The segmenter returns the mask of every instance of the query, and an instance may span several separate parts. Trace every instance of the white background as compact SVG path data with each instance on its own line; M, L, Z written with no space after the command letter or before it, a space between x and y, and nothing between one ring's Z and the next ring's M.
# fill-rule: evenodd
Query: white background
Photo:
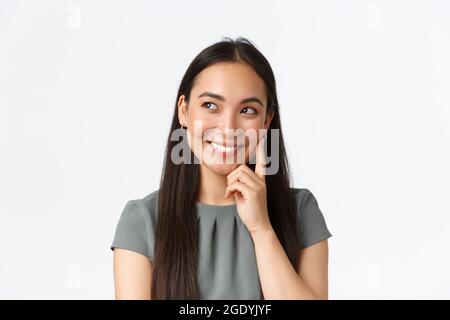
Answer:
M244 36L252 40L269 60L276 75L283 128L295 186L309 188L317 199L333 236L330 240L330 299L411 299L450 298L450 201L450 1L229 1L218 3L207 1L12 1L0 0L0 299L113 299L112 252L109 248L120 213L128 200L140 198L157 189L161 171L164 149L180 80L188 65L199 51L226 36Z

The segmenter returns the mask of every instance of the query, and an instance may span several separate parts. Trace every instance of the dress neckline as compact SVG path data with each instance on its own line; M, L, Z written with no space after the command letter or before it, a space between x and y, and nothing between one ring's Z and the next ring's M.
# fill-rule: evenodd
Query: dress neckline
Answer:
M216 205L201 203L196 201L195 204L200 207L213 208L219 207L220 208L230 208L236 206L236 203L221 205Z
M201 216L205 215L209 216L220 215L237 215L237 208L236 203L224 205L216 205L208 204L197 202L195 202L195 206L197 210L198 215Z

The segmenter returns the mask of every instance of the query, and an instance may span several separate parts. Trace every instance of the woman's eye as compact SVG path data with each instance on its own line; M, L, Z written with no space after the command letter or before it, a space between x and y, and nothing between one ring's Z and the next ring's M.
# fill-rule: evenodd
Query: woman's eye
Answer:
M217 107L214 103L210 102L205 102L201 105L204 106L209 110L216 110L217 108ZM211 107L212 106L214 107Z
M245 111L251 110L251 112L244 112L250 114L255 114L257 113L255 109L250 107L244 107L246 108L242 109L242 111L247 110Z

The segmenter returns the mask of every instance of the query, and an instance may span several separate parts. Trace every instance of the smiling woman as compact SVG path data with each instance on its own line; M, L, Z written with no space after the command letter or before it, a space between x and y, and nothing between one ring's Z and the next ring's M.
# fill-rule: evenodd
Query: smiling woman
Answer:
M129 201L122 212L111 247L114 251L114 273L116 298L167 299L328 299L328 248L327 239L331 236L315 197L307 188L292 188L281 127L279 108L274 74L266 58L249 40L242 38L234 40L227 38L206 48L195 57L182 79L178 92L169 133L160 187L143 198ZM181 127L183 139L189 148L182 148L182 157L201 159L199 162L173 161L172 155L178 144L170 138ZM276 171L269 173L267 153L280 164ZM241 155L242 163L235 159L236 155Z

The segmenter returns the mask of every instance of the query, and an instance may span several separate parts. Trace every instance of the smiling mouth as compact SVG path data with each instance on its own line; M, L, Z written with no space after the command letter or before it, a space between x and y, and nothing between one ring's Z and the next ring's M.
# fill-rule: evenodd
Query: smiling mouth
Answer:
M209 141L205 141L208 143L212 145L213 150L219 153L230 153L234 152L242 147L243 145L226 146L219 144L215 142Z

